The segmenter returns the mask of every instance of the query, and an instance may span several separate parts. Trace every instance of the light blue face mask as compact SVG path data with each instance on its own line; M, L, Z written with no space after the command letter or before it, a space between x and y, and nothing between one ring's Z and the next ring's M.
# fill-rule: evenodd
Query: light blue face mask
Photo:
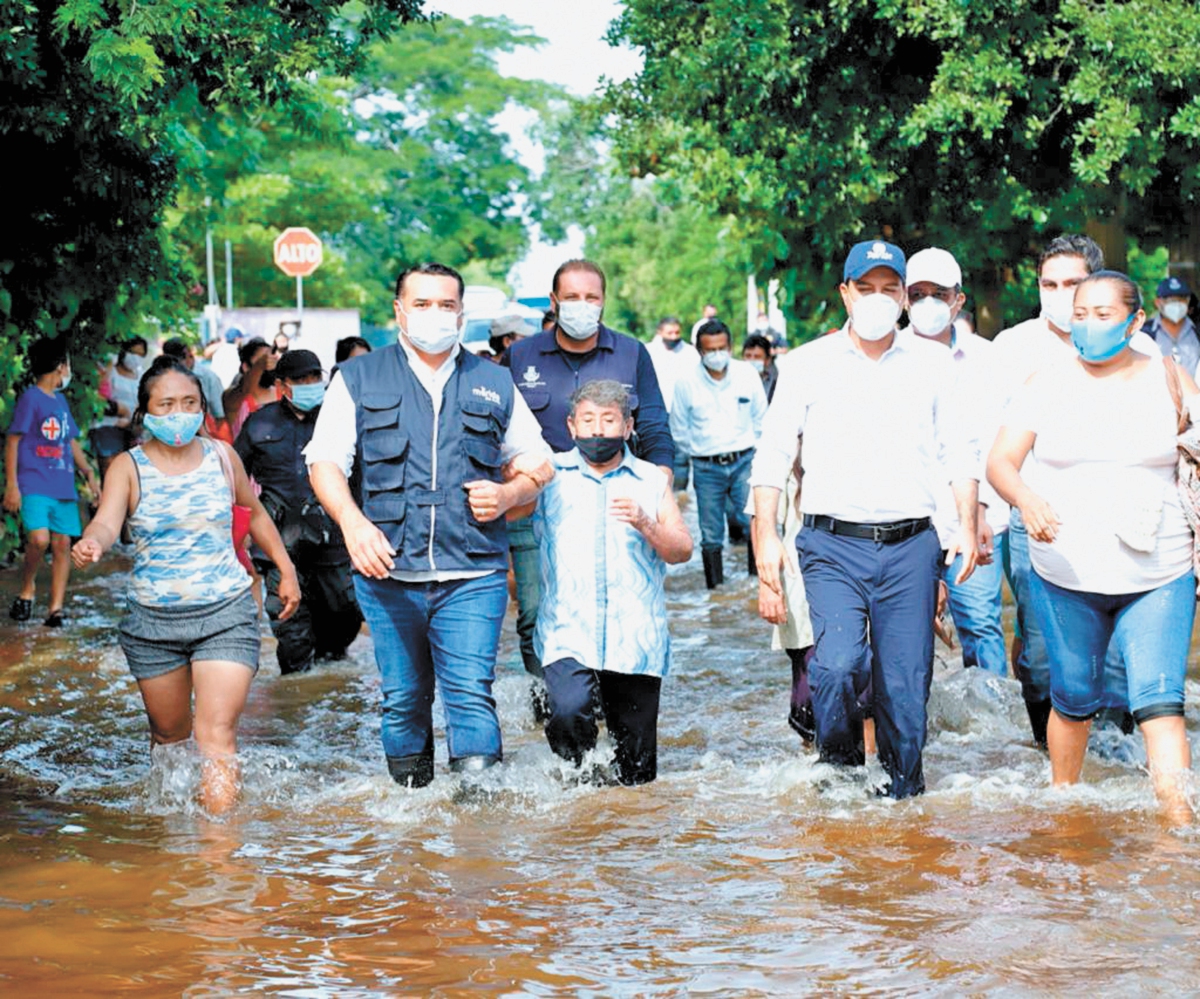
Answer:
M326 389L325 384L318 383L310 384L291 385L291 400L296 409L307 413L322 404Z
M1071 340L1080 356L1085 362L1100 363L1111 359L1128 346L1127 334L1136 316L1136 312L1126 320L1107 325L1098 320L1071 321Z
M183 447L190 443L195 437L203 422L203 413L194 413L174 412L160 416L146 414L143 418L142 425L145 430L162 443L171 447Z

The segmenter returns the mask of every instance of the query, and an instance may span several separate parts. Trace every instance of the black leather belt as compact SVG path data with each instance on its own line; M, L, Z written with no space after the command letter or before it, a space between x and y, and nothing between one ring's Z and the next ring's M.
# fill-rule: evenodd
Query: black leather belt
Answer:
M753 450L751 447L740 451L708 456L693 456L694 460L709 462L724 466L733 464Z
M932 527L931 518L927 517L888 523L871 524L848 522L821 515L804 515L803 520L804 527L817 529L831 534L869 540L885 544L894 544L908 539Z

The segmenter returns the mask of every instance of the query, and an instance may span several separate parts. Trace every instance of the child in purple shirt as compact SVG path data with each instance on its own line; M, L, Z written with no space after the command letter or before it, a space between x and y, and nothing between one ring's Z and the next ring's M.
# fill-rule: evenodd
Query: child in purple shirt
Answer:
M71 567L70 539L81 534L74 469L78 463L94 495L100 493L96 476L78 440L80 434L61 391L70 382L71 372L64 339L42 338L31 344L27 365L36 382L19 397L6 439L5 458L6 488L2 506L11 513L20 512L26 536L20 591L10 607L10 617L17 621L28 621L31 617L37 571L48 547L52 550L50 598L45 626L62 627L62 610Z

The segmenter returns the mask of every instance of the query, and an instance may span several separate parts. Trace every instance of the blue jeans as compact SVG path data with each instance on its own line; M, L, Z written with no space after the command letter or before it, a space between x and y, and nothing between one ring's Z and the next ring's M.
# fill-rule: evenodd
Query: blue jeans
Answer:
M1032 599L1050 659L1051 701L1057 713L1074 720L1088 719L1106 705L1106 672L1103 663L1106 650L1115 648L1127 668L1128 702L1138 724L1159 716L1183 715L1184 683L1196 604L1195 579L1190 571L1178 579L1146 592L1117 595L1098 594L1064 589L1033 574L1031 581Z
M1023 643L1014 666L1026 702L1033 703L1050 700L1050 670L1045 641L1039 621L1034 611L1030 589L1030 578L1033 574L1029 551L1028 536L1018 508L1011 509L1008 548L1009 580L1016 606L1016 626ZM1127 704L1127 681L1119 650L1110 646L1105 659L1105 694L1103 708L1125 708Z
M690 459L688 455L677 448L675 454L673 467L674 473L673 489L677 492L685 492L688 486L690 471Z
M964 666L977 666L1003 677L1008 675L1008 659L1001 617L1001 604L1002 558L1000 548L1008 532L1003 532L997 540L997 550L991 565L977 566L969 578L962 584L956 584L955 580L962 567L962 555L957 556L951 565L943 570L943 577L949 589L949 607L962 648Z
M540 678L544 672L534 648L534 640L540 596L540 554L533 528L533 517L529 516L508 523L507 532L516 586L516 595L518 611L516 626L522 659L526 672Z
M698 517L701 534L701 547L703 551L720 551L724 545L727 519L740 525L746 537L749 533L749 518L745 511L749 490L749 477L753 454L751 450L731 464L725 466L703 458L692 458L692 474L698 509Z
M435 678L445 711L450 761L473 756L501 757L501 734L492 689L500 630L507 603L506 574L497 571L482 577L438 583L404 583L392 579L376 580L355 574L354 581L359 604L370 627L382 681L382 741L385 755L392 759L433 752L432 708Z
M814 631L815 651L809 667L817 744L823 759L840 763L862 763L858 741L863 713L861 698L870 683L873 688L873 709L879 759L890 777L889 795L900 799L924 791L922 753L926 738L926 710L933 670L933 621L941 557L937 535L931 528L895 545L835 535L807 526L798 533L796 544Z

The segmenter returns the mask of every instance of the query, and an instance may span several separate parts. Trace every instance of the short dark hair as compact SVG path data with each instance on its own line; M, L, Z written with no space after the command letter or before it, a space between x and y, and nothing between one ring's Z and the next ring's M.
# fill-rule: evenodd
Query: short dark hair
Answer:
M410 275L419 274L450 277L456 280L458 288L458 294L461 301L465 291L465 283L460 273L448 266L434 262L424 262L404 269L400 272L395 285L395 299L399 300L402 296L403 287L406 280Z
M669 315L662 318L658 321L656 329L660 332L666 325L673 325L682 326L681 320L677 317Z
M370 353L372 348L369 342L360 336L348 336L338 340L335 349L335 363L340 364L349 359L354 349L364 349Z
M33 378L39 378L56 370L59 366L68 361L68 351L66 339L62 338L40 337L29 346L27 356L28 365Z
M176 337L165 341L162 346L162 354L182 360L189 356L190 349L186 342L181 338Z
M595 379L586 382L572 393L569 399L569 412L573 417L579 401L590 401L597 406L615 406L619 408L624 420L631 419L630 392L620 382L609 379Z
M1101 247L1090 237L1080 234L1063 234L1053 239L1043 250L1038 260L1037 273L1039 278L1045 261L1058 256L1078 256L1082 258L1089 275L1104 268L1104 256Z
M242 343L238 348L239 359L240 363L249 366L253 364L255 354L262 348L270 349L271 345L261 337L255 337Z
M773 346L770 340L764 335L757 333L751 333L745 338L742 349L744 355L747 349L756 348L764 351L769 360L773 350Z
M132 421L135 427L140 427L141 422L147 412L150 392L154 383L168 373L179 373L193 382L199 393L202 413L208 414L207 403L199 377L179 359L164 353L156 358L142 377L138 385L137 406Z
M695 345L699 348L701 338L706 336L725 335L728 347L732 348L732 337L729 328L721 320L713 318L705 322L697 329L695 337Z
M553 275L552 282L552 292L557 295L560 278L565 273L576 271L582 271L592 273L599 277L602 288L602 292L606 293L606 278L602 269L594 262L581 258L575 258L567 261L560 265Z
M1110 282L1116 284L1120 289L1122 302L1129 310L1130 315L1143 308L1143 297L1140 287L1127 274L1114 270L1101 269L1093 272L1076 286L1076 294L1080 287L1091 283Z

